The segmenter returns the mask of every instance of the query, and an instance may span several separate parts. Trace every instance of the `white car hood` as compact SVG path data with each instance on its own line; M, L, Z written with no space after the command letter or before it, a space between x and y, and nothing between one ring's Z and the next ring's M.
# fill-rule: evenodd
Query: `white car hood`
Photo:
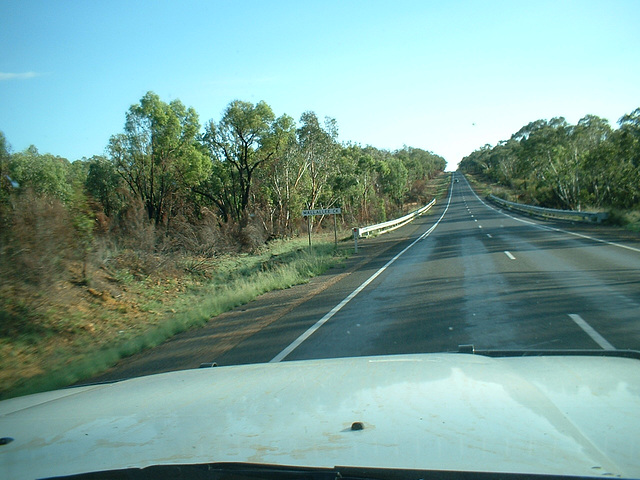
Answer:
M415 469L601 476L640 477L640 361L632 359L579 356L493 358L464 354L427 354L292 362L190 370L149 376L110 384L74 388L0 401L0 436L14 439L0 448L0 471L3 478L26 479L162 464L241 462L318 467L350 466ZM351 430L353 422L361 422L363 430Z

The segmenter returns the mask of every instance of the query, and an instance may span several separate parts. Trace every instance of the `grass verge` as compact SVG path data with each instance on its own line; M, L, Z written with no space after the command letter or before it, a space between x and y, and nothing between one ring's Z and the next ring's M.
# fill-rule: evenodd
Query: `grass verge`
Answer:
M336 248L332 242L314 237L314 246L309 250L305 239L274 242L257 254L211 259L184 258L186 275L177 277L134 279L124 271L117 272L118 282L123 285L123 295L117 300L106 292L93 292L91 303L60 314L73 319L73 328L64 335L21 336L0 342L0 368L4 373L0 387L0 398L9 398L63 387L100 373L122 358L159 344L177 333L205 324L217 315L251 301L262 293L303 283L344 260L350 249L347 245ZM31 364L37 364L38 368L21 368Z

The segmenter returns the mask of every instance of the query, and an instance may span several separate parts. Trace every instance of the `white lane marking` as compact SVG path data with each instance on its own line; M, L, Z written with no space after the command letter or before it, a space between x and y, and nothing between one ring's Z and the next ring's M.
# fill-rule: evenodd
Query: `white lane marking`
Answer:
M569 314L569 317L579 326L601 347L605 350L615 350L615 347L610 343L583 319L579 315L575 314Z
M542 230L553 231L558 233L562 233L597 242L621 248L640 253L640 248L637 248L609 241L600 239L586 235L557 228L538 224L534 222L512 216L485 203L476 193L465 178L470 189L475 196L485 207L519 222L531 225Z
M504 251L505 254L509 259L514 260L516 259L515 256L514 256L508 251Z
M452 183L447 204L443 213L433 226L385 264L330 311L326 314L311 327L302 334L282 351L272 359L269 363L278 363L284 359L337 313L381 274L392 264L418 242L428 237L435 229L444 217L447 212L451 202L453 187Z
M493 238L491 234L487 234L488 239L489 238Z

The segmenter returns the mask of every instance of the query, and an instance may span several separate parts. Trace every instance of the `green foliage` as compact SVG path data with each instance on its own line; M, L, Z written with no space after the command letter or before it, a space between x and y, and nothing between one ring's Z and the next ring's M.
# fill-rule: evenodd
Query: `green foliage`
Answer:
M116 168L115 164L104 156L94 156L85 162L87 166L87 172L84 186L88 194L101 205L104 212L108 217L118 214L124 206L125 201L122 194L123 181Z
M148 92L137 104L131 106L126 116L125 133L112 136L108 148L113 163L117 172L127 184L133 194L143 202L149 218L157 224L166 223L180 196L185 195L187 190L203 181L210 174L210 165L198 140L199 128L198 116L193 108L187 109L178 99L166 105L154 92Z
M400 159L406 167L408 174L408 180L411 182L430 179L437 173L443 171L446 167L446 161L441 157L430 152L418 148L408 147L406 146L402 149L394 152L394 156Z
M210 121L205 128L204 142L208 149L210 160L212 164L215 178L209 177L208 181L199 187L199 193L211 199L217 206L225 219L233 219L239 222L246 222L245 213L249 204L253 180L256 170L275 158L285 149L293 123L285 116L276 119L272 109L263 101L256 104L235 100L229 104L220 122Z
M31 189L38 195L48 195L64 202L70 197L72 189L68 181L69 163L67 159L49 154L40 154L33 144L22 152L12 154L9 161L8 170L9 177L16 183L21 191Z
M4 133L0 130L0 210L2 207L2 203L6 201L10 193L13 188L14 182L9 175L10 175L10 146L6 140Z
M393 202L400 206L407 191L408 172L404 164L400 159L392 157L385 161L378 164L378 170L382 186L381 190L383 194L388 195Z
M460 164L460 169L470 173L481 174L498 183L519 190L521 200L546 206L579 210L586 208L632 208L640 203L640 108L622 117L616 130L611 129L607 121L593 115L587 115L575 125L568 124L564 118L555 118L549 121L538 120L523 127L508 140L501 142L494 147L488 145L466 157Z
M342 207L344 215L338 220L352 224L374 223L394 214L406 202L427 202L425 182L446 167L444 159L425 150L409 147L393 152L338 141L338 121L328 117L321 121L312 110L302 113L298 124L288 115L277 116L263 100L255 104L236 100L229 104L219 121L209 120L201 134L197 113L177 100L165 104L154 92L149 92L126 112L124 131L110 138L106 156L95 156L72 163L50 154L40 154L34 146L13 155L4 136L0 135L0 200L8 206L9 197L31 191L36 195L61 200L73 226L75 245L86 261L97 235L112 235L116 244L136 249L177 250L212 252L225 242L218 238L226 235L229 244L251 249L270 238L296 235L307 227L300 217L303 208ZM197 234L205 218L208 225L206 240ZM323 217L313 218L312 229L321 226ZM7 216L0 211L0 220L7 221Z

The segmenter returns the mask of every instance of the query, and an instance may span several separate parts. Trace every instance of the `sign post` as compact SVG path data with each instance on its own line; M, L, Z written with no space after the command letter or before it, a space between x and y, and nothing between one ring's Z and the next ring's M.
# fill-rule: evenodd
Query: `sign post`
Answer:
M303 217L307 217L308 226L309 246L311 248L311 219L310 217L318 215L334 215L334 241L337 248L337 221L335 215L341 214L341 208L328 208L326 209L311 209L303 210L302 213Z

